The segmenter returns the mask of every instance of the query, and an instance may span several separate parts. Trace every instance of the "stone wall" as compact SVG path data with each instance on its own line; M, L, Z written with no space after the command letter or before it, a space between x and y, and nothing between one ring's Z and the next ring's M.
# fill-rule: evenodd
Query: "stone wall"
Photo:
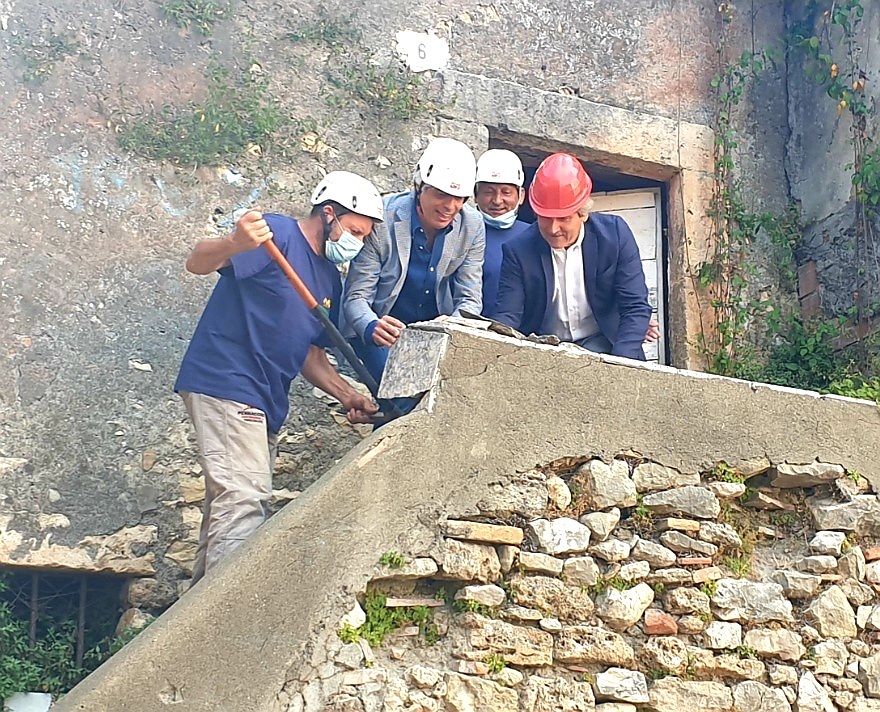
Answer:
M880 709L880 631L880 501L864 478L835 464L815 462L797 465L757 458L737 470L721 462L709 472L680 471L629 452L610 460L569 458L514 475L486 489L474 515L444 520L431 547L409 557L386 551L351 611L313 644L310 664L300 668L277 700L277 709L301 712L438 711L559 712L568 710L613 712L702 710L723 712L866 711Z
M558 665L507 664L523 674L523 684L511 692L523 696L530 674L592 683L557 657L555 624L540 621L555 616L564 628L600 629L624 637L634 654L641 648L645 609L624 608L636 626L616 631L627 619L611 617L609 606L616 598L651 594L653 607L672 617L685 648L703 645L694 615L666 606L675 589L705 587L715 619L742 625L744 633L776 624L721 619L732 606L692 576L755 577L757 583L774 583L776 570L805 574L812 595L834 586L863 592L848 582L822 579L823 573L843 574L847 564L807 551L815 531L857 532L847 543L871 558L876 515L880 462L874 442L880 414L875 404L722 378L508 338L449 321L409 328L391 358L385 387L404 395L429 391L420 408L365 439L119 653L59 702L58 712L93 710L159 712L172 700L182 712L237 709L280 712L307 699L316 707L325 697L355 709L384 685L371 676L379 666L390 681L415 665L492 683L479 664L501 666L497 654L463 623L522 627ZM372 641L390 622L411 634L421 626L436 644L426 647L416 635L390 635L371 649L377 660L364 664L354 647L346 647L345 666L334 659L362 622L351 616L345 642L339 637L340 619L359 599L374 621L362 637ZM567 524L580 536L579 550L543 550L550 535ZM482 615L495 606L545 609L537 620L507 620ZM809 647L824 641L811 639L797 603L782 622ZM573 616L528 598L556 592L579 604ZM453 603L461 587L494 585L487 600ZM486 542L475 523L502 526L508 548ZM565 582L579 564L596 587ZM729 526L752 552L750 573L743 560ZM384 590L395 600L395 615L368 592ZM661 672L628 663L613 665L656 678ZM416 584L386 580L400 575L399 563L416 578ZM549 573L519 572L519 565L529 561ZM720 653L703 664L717 667L729 660ZM714 682L684 672L682 682ZM661 555L644 564L645 549ZM594 676L612 664L587 668ZM522 600L511 600L515 582ZM445 604L434 597L445 587ZM670 619L656 619L671 632ZM397 681L390 689L408 694Z

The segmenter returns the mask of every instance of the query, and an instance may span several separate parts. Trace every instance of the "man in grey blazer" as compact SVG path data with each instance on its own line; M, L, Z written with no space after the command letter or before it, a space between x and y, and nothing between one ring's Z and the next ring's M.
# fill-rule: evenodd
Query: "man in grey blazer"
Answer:
M419 160L414 173L414 190L384 198L385 222L378 225L350 266L343 299L343 308L348 336L356 352L378 382L381 378L390 347L395 343L406 324L433 319L441 315L456 315L463 310L477 314L482 311L482 267L485 245L485 227L480 213L464 203L473 193L477 165L472 151L463 143L449 138L437 138L430 143Z

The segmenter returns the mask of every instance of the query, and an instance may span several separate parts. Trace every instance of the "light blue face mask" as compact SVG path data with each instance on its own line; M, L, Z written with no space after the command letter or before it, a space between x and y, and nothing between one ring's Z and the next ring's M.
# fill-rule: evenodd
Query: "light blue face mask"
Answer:
M363 246L363 242L342 227L341 223L337 222L342 230L341 234L338 240L334 241L328 237L325 242L325 255L327 259L335 264L342 264L350 261L358 255Z
M483 214L485 225L498 229L508 229L514 225L518 213L518 209L514 209L497 217L494 217L485 213Z

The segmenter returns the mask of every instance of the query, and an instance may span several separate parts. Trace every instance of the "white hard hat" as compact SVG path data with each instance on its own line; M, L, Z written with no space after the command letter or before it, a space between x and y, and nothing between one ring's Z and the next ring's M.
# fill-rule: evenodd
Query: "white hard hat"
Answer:
M503 149L489 149L482 154L477 162L476 171L476 182L511 184L520 187L524 186L524 173L521 161L517 155L511 151Z
M460 141L448 138L434 138L418 160L414 174L414 184L425 184L451 195L459 197L469 197L473 195L476 172L476 163L473 153L469 147Z
M384 208L381 196L377 188L368 180L356 174L345 171L334 171L327 174L316 187L311 197L311 204L316 205L329 201L333 201L353 212L381 222L384 218Z

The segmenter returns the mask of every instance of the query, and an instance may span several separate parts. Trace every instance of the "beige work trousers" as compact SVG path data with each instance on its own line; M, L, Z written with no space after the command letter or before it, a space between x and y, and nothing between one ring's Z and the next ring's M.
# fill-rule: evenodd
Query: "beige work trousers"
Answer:
M205 498L197 552L192 579L193 585L221 560L236 548L265 521L272 487L272 480L278 436L268 430L265 412L248 405L195 393L180 392L194 428L205 480Z

